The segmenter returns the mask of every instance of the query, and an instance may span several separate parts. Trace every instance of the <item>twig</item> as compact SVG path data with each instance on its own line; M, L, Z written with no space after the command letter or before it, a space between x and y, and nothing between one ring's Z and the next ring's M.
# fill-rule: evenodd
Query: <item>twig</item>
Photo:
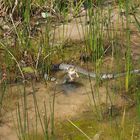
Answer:
M18 0L15 0L14 6L12 10L12 16L18 3Z
M13 14L10 14L10 18L11 20L16 33L19 41L20 44L21 42L21 41L16 28L12 15Z
M71 120L67 119L67 121L71 124L84 135L88 140L92 140L89 136L82 131L79 127L74 124Z
M39 60L41 52L42 52L42 46L40 46L38 52L37 56L35 69L37 70Z

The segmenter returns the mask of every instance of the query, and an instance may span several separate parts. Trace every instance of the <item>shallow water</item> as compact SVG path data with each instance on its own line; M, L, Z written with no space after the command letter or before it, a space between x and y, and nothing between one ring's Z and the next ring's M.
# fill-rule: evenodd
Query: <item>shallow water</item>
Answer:
M68 94L73 93L75 92L73 91L76 91L79 87L83 87L84 85L82 83L74 82L67 82L69 83L62 84L61 87L65 94L66 93L70 93Z

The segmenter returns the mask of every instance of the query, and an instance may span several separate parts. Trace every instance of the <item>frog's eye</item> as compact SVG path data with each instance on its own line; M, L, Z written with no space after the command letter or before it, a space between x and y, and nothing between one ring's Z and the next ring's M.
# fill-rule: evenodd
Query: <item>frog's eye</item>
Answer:
M68 67L67 70L70 70L71 67Z
M73 67L68 67L67 70L73 70Z

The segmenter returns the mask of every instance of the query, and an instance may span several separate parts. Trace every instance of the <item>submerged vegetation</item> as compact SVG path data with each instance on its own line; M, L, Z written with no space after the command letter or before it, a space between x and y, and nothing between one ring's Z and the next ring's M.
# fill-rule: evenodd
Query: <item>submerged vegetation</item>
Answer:
M0 10L0 139L11 140L53 140L57 139L72 140L139 140L140 120L140 75L131 74L131 70L140 70L140 43L139 39L140 31L140 4L139 0L85 0L24 0L20 1L16 0L0 0L1 5ZM97 75L94 80L89 76L82 75L73 82L63 84L67 71L60 71L58 66L62 63L69 64L80 67L87 71L93 71ZM99 77L101 73L124 73L122 77L114 78L110 80L103 80Z

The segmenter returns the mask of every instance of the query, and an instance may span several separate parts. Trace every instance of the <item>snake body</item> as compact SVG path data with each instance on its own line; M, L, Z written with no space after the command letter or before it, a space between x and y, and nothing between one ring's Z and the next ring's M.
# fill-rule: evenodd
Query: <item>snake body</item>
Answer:
M113 79L124 76L127 74L127 72L117 73L106 73L96 74L95 72L91 72L80 67L69 64L61 63L58 68L60 69L58 70L62 70L67 71L70 67L74 67L77 72L84 75L88 76L92 78L100 78L102 80ZM129 73L132 74L140 74L140 69L134 69L136 70L131 70Z

